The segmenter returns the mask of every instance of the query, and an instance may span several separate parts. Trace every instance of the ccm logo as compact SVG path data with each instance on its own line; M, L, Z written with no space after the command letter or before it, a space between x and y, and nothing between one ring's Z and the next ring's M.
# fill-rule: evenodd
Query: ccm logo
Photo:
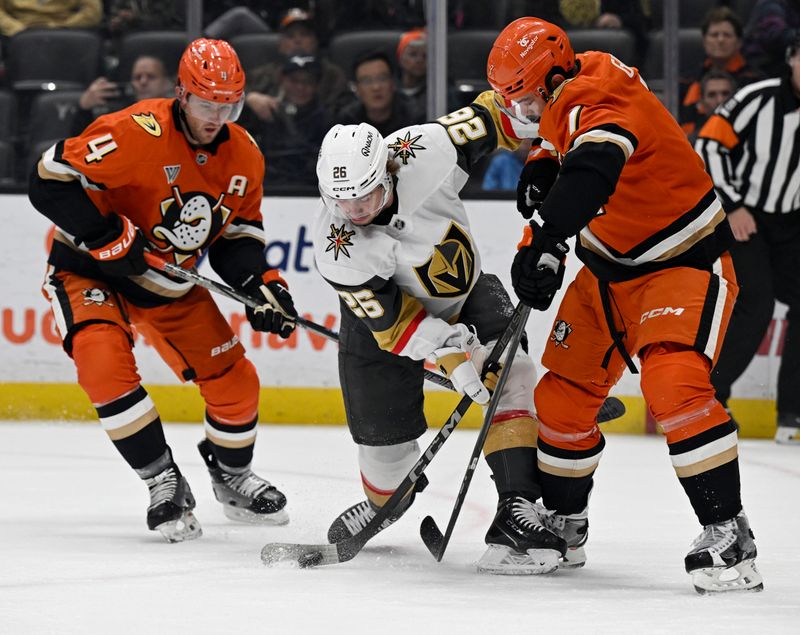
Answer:
M646 319L661 316L667 315L671 315L680 316L686 309L682 307L677 308L667 307L661 307L649 311L642 314L640 324L644 322Z
M219 346L212 348L210 352L211 357L213 357L226 352L232 349L239 341L238 336L234 335L234 337L229 341Z

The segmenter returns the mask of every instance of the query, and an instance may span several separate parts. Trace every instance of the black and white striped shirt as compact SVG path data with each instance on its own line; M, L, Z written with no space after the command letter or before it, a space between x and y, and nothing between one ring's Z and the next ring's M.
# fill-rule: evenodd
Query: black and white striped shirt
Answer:
M741 206L765 212L782 214L800 210L800 101L793 91L790 76L767 79L744 87L714 113L699 132L695 148L702 157L725 209L728 213Z

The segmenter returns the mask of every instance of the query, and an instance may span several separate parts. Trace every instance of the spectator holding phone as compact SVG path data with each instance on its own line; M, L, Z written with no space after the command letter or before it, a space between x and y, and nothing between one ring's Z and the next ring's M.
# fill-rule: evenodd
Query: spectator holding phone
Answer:
M159 98L169 96L174 87L174 81L169 75L163 62L156 57L144 55L134 61L129 84L121 85L101 76L94 80L81 96L71 127L71 135L77 135L99 116L125 107L143 99Z

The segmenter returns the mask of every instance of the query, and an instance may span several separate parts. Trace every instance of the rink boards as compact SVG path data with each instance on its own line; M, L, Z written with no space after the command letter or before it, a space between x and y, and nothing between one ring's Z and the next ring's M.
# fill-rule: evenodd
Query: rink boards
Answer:
M0 405L0 418L23 419L96 419L92 407L76 383L73 362L60 350L60 341L40 288L45 271L49 222L32 208L25 195L4 195L0 197L0 216L5 222L0 237ZM217 300L258 368L262 384L260 420L286 423L343 424L344 412L338 381L335 344L319 336L300 330L288 341L251 331L241 306L223 297ZM270 265L283 269L299 311L309 319L333 329L338 327L338 297L314 269L310 231L319 200L308 198L265 198L262 205L268 239L266 255ZM730 403L745 436L768 437L774 433L774 390L784 328L785 307L777 306L775 318L755 359L733 390L737 398ZM511 201L488 201L466 200L474 235L483 260L483 270L497 274L510 290L508 273L523 224ZM140 373L165 421L200 421L203 415L203 405L193 385L183 385L146 343L139 339L135 351ZM612 393L623 399L629 411L622 420L603 426L605 431L648 432L655 428L647 419L637 377L627 373ZM532 312L527 328L532 356L538 364L554 319L558 298L549 312ZM426 400L426 413L432 426L444 421L456 403L455 396L430 385ZM480 410L473 408L462 425L480 425ZM566 280L573 278L578 268L577 258L569 257ZM215 276L205 263L199 271L205 276Z

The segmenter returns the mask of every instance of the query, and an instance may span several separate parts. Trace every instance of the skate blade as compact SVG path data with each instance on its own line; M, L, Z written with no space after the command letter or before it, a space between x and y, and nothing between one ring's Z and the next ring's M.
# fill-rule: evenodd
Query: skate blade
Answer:
M749 559L730 567L719 567L700 569L692 572L693 583L696 591L700 594L708 594L744 590L757 592L763 590L763 580L755 565L754 559Z
M160 532L167 542L173 543L196 539L202 536L202 529L194 514L190 511L186 511L177 519L165 522L155 527L155 530Z
M790 445L800 445L800 429L792 427L785 427L779 426L776 431L775 438L776 443Z
M575 569L583 567L586 562L586 555L584 547L580 546L581 547L568 548L566 553L559 563L559 568L566 569Z
M506 546L489 544L487 550L478 562L477 567L478 572L499 575L540 575L550 573L558 569L560 554L557 550L547 549L530 549L523 553L515 551Z
M256 513L246 509L227 505L223 505L223 511L225 516L229 519L235 521L249 524L268 525L285 525L289 523L289 517L287 511L283 509L273 513L266 514Z

